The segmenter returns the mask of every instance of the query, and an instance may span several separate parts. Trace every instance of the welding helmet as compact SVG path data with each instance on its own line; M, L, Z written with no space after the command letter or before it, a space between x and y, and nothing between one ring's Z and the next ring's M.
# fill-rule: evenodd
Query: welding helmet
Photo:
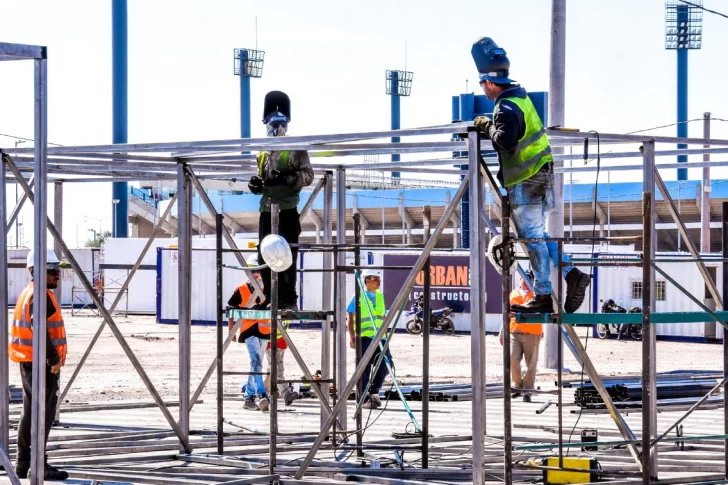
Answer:
M479 74L480 81L490 81L496 84L510 84L516 82L509 78L509 74L510 62L504 49L499 47L490 37L484 37L477 40L473 45L471 51L472 56Z

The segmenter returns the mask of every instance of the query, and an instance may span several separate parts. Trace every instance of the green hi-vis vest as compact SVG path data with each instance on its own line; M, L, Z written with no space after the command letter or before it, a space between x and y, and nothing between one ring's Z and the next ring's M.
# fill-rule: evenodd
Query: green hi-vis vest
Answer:
M361 318L361 337L374 337L378 329L381 327L386 310L384 299L382 292L378 290L375 293L375 304L373 310L373 315L370 311L371 302L365 292L361 292L360 298Z
M507 100L518 106L523 111L526 127L525 132L512 153L500 153L502 166L504 185L508 187L519 183L530 178L544 165L552 161L551 149L542 123L530 98L508 97L498 101L494 110L494 116L500 102Z
M276 168L275 169L279 171L283 171L288 170L289 167L290 151L280 151L280 158ZM265 178L265 174L263 172L263 165L265 160L266 154L270 154L270 152L259 152L257 157L258 167L258 176Z

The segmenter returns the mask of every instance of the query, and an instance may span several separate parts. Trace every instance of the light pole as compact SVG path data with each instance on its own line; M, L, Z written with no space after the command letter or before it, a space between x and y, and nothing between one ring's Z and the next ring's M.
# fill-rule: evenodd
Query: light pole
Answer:
M688 50L699 50L702 45L702 0L692 0L689 4L680 0L666 0L665 5L665 49L677 51L677 137L688 137ZM678 172L678 180L687 180L688 172L687 168L680 168ZM678 155L678 162L688 162L687 155ZM678 149L687 149L687 144L678 144Z
M92 232L93 236L93 246L96 247L97 245L97 232L93 229L86 229L91 232Z
M391 130L400 130L400 97L410 96L411 92L413 73L409 71L386 70L386 94L391 96ZM398 181L400 174L399 172L392 172L393 184ZM399 154L393 154L391 157L392 162L397 162L401 159ZM399 143L400 137L392 137L392 143Z
M234 51L234 75L240 76L240 105L241 127L241 138L250 138L251 134L251 107L250 78L258 78L262 77L264 58L265 52L255 49L236 49Z

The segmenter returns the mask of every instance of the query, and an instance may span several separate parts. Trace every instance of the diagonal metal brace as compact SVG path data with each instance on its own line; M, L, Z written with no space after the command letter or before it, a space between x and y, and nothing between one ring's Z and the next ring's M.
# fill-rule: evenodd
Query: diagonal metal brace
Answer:
M188 454L191 450L188 438L184 434L165 405L163 400L133 352L131 348L108 311L98 297L87 277L51 220L47 217L47 227L53 237L58 243L82 284L116 337L124 351L147 388L156 404L160 409ZM34 195L20 173L17 167L7 154L2 154L5 162L12 172L27 195L31 203L34 203Z
M717 308L724 309L721 296L717 289L712 277L700 257L700 253L690 237L684 223L681 219L676 206L658 170L655 167L654 174L655 183L667 205L668 210L676 225L692 256L696 259L696 263L701 274L716 304Z

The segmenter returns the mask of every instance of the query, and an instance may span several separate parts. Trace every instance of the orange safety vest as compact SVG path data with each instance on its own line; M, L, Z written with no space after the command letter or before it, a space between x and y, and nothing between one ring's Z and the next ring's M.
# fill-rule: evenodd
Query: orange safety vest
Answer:
M249 320L247 319L242 322L241 332L244 332L257 323L260 332L265 335L269 335L271 331L270 326L270 320ZM245 308L253 294L247 282L239 286L237 289L240 293L242 302L241 304L241 308Z
M542 324L525 324L516 322L515 316L510 318L510 332L513 333L517 332L525 334L543 335ZM520 305L525 304L531 300L534 296L533 291L529 290L525 292L520 287L511 292L510 297L510 305Z
M34 294L34 283L31 281L21 294L16 303L10 335L9 356L12 361L17 363L24 362L32 362L33 354L33 338L32 315L30 309L30 304ZM64 323L60 309L55 299L53 292L46 290L56 311L47 320L47 330L50 335L52 345L54 346L61 360L61 364L64 365L67 352L67 343Z

